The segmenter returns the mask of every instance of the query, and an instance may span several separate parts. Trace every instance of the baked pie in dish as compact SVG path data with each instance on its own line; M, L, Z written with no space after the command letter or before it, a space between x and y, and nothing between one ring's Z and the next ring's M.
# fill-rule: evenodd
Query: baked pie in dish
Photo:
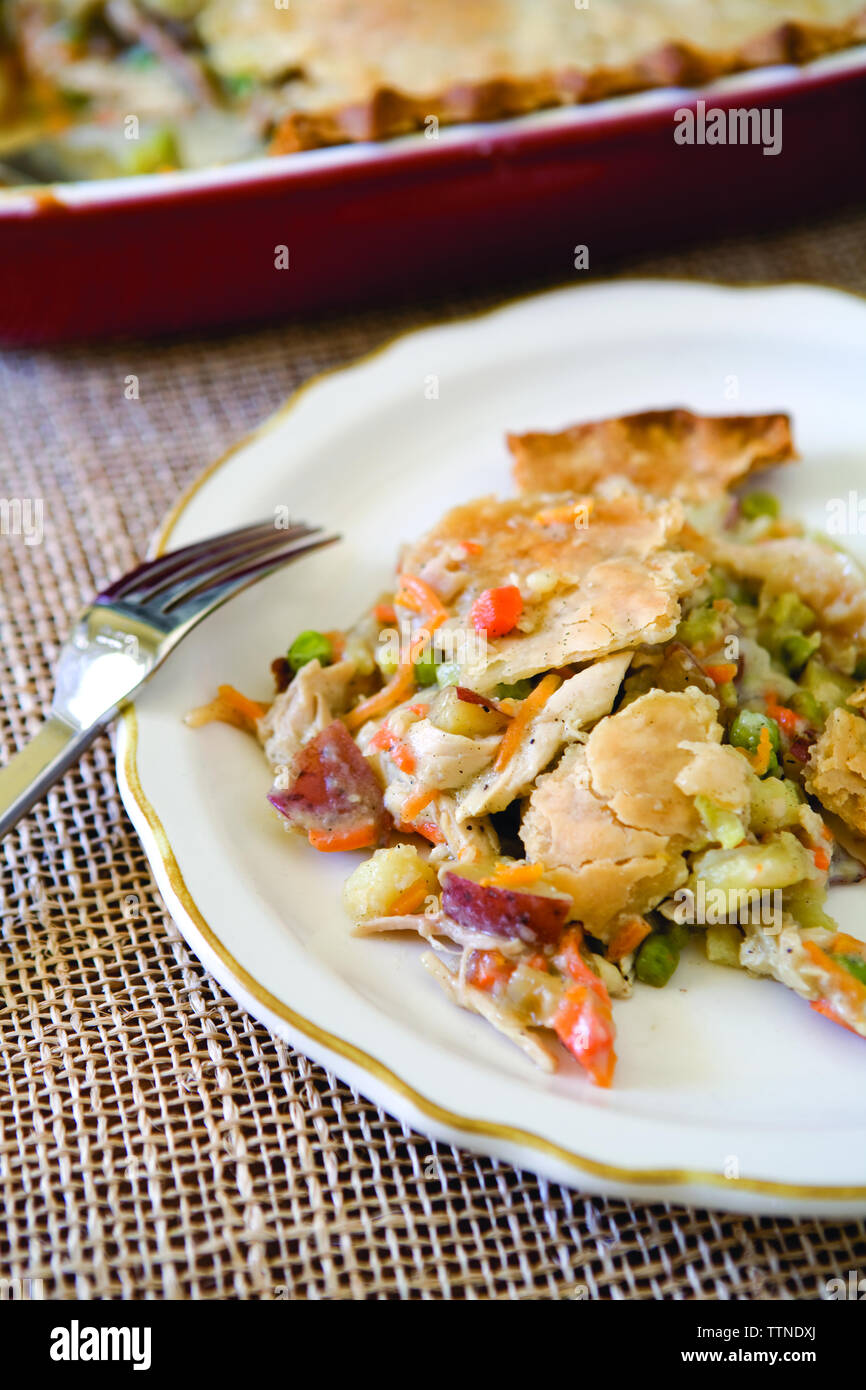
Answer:
M0 61L0 154L25 157L29 168L51 179L108 176L228 162L271 150L278 153L423 131L433 136L439 124L507 118L544 108L586 102L661 86L700 86L725 74L781 63L800 63L860 43L866 36L866 13L861 0L605 0L584 5L562 0L323 0L5 0Z
M830 1020L866 1038L866 944L840 931L824 907L826 885L866 879L866 577L847 553L784 515L775 494L751 485L753 475L796 459L788 416L701 417L683 409L668 409L508 438L517 495L476 499L453 509L401 552L394 583L345 631L303 631L273 664L277 694L267 707L226 686L187 722L228 721L256 736L274 775L269 799L279 824L323 852L365 852L345 881L345 904L356 934L415 932L428 944L422 961L456 1004L481 1015L549 1071L564 1044L597 1085L610 1086L616 1062L614 1001L671 981L683 950L701 947L713 963L780 980Z

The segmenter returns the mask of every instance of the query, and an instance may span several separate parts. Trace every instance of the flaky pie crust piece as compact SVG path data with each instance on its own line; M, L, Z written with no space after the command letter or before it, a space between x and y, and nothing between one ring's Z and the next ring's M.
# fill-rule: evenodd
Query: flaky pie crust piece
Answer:
M306 51L310 61L299 65L302 82L306 76L312 101L302 100L277 123L271 147L273 154L357 141L380 140L424 129L434 116L441 125L513 117L544 108L591 103L607 98L664 87L698 87L729 74L780 64L802 64L866 40L866 7L845 6L837 0L791 1L784 21L761 31L761 25L776 6L761 0L745 0L733 7L739 20L753 8L756 19L754 35L741 42L715 45L726 14L698 0L694 8L697 21L706 9L709 44L672 41L663 6L634 6L649 48L638 57L616 61L617 44L622 42L623 12L611 14L610 61L596 61L519 74L496 70L481 79L460 81L432 90L411 91L382 81L375 62L368 64L369 91L360 99L340 100L341 81L331 84L336 99L331 103L315 90L316 27L313 23ZM461 57L489 34L492 10L501 11L500 21L505 34L532 20L532 5L525 11L502 0L461 0L456 18L453 3L443 13L442 39L454 42L454 70L459 71ZM410 0L384 0L368 14L371 26L382 21L395 43L416 44L423 53L424 34L416 32L418 20ZM304 51L304 19L299 20L299 50ZM423 86L424 62L419 62L418 85ZM336 5L334 19L339 27L341 5ZM653 47L653 29L661 42ZM604 42L595 50L606 56ZM346 84L357 92L357 82Z
M644 412L572 426L560 432L535 432L508 435L516 484L522 492L590 492L606 477L621 477L653 495L691 502L711 501L753 473L797 458L787 414L708 417L680 408Z

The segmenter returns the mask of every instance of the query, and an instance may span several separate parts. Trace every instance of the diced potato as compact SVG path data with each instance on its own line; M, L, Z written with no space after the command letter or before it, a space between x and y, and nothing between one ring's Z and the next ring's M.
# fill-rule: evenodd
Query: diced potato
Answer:
M711 962L735 968L740 968L740 949L743 938L739 929L733 924L709 925L706 930L705 941L707 957Z
M718 842L726 849L735 847L746 837L743 824L739 817L704 795L696 795L695 804L710 837Z
M695 859L691 886L703 880L707 892L711 889L731 890L757 888L786 888L808 877L813 873L812 860L803 846L790 832L784 831L762 844L746 845L733 849L710 850Z
M774 777L769 777L764 780L756 779L751 789L751 828L759 836L773 831L798 825L801 802L794 782Z
M479 738L502 732L507 722L504 716L491 708L460 699L456 687L448 686L435 696L431 705L429 716L432 723L444 731L470 738Z
M426 863L414 846L404 844L389 848L380 849L356 868L343 886L344 904L350 916L357 921L391 914L395 899L415 882L422 878L430 895L438 892L438 880L434 869Z

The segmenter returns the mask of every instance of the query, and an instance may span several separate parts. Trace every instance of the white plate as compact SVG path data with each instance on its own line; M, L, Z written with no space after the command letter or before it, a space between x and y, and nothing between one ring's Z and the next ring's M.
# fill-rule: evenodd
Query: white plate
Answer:
M255 744L227 726L188 731L181 718L225 680L262 699L270 697L269 663L303 627L343 627L389 582L399 541L422 532L449 505L485 491L510 489L504 430L544 427L646 407L680 404L713 414L789 409L804 462L778 478L778 488L792 512L824 527L830 499L846 497L862 476L866 423L866 302L808 286L734 290L696 284L621 282L544 294L477 318L408 335L362 362L313 382L202 478L165 526L159 544L173 547L272 513L277 506L344 531L343 544L303 560L236 599L197 630L148 687L122 726L117 763L124 800L180 929L215 976L252 1013L390 1110L428 1133L507 1159L587 1190L753 1211L866 1213L866 1049L863 1042L826 1022L781 986L709 965L692 947L671 985L616 1005L620 1062L614 1090L597 1092L568 1059L548 1078L481 1020L453 1008L419 964L419 943L353 939L340 904L341 885L357 856L316 854L281 831L265 801L270 776ZM855 887L835 890L831 906L844 929L859 935L866 892ZM846 542L866 557L862 536Z

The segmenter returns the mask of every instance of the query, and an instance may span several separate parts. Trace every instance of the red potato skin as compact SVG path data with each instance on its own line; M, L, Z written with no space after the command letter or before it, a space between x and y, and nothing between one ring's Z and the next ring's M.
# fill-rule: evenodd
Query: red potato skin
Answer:
M559 940L570 908L568 900L492 886L486 886L455 873L448 873L445 878L442 896L442 910L461 926L470 930L508 938L518 938L528 943L551 944Z
M268 795L269 802L294 826L305 831L347 832L369 822L374 826L372 843L381 844L387 835L392 823L384 804L382 791L370 766L342 722L337 719L306 745L295 760L293 784L285 789L274 788Z

